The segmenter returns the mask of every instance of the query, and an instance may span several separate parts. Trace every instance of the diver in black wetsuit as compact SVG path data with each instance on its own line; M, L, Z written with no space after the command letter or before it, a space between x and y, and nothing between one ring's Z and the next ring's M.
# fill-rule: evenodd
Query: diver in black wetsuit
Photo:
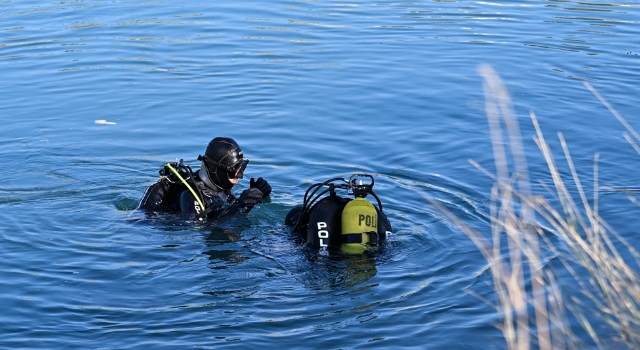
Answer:
M292 227L292 232L313 248L324 250L340 250L346 253L361 253L381 244L385 241L387 234L392 232L391 224L382 209L382 205L379 198L373 191L374 179L370 174L353 174L348 181L342 178L334 178L321 183L311 185L305 194L302 206L293 208L287 215L285 219L285 224ZM345 189L354 199L341 197L336 194L336 189ZM365 199L369 193L376 199L378 206L374 205ZM327 192L329 195L321 199Z
M268 182L261 177L256 180L250 179L250 188L243 191L237 200L231 189L243 177L243 173L249 161L243 157L243 152L239 146L233 139L225 137L216 137L208 144L204 156L199 156L198 160L202 161L200 170L194 172L180 160L180 162L168 163L160 172L160 179L156 183L149 186L139 204L137 208L150 212L184 213L199 220L206 219L220 221L230 218L239 213L247 213L264 199L270 195L272 189Z

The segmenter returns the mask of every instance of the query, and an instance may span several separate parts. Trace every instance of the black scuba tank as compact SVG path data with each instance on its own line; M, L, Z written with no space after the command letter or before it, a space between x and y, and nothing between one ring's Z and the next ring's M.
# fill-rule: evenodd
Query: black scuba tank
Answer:
M337 198L327 197L316 204L310 214L307 227L307 232L306 240L309 245L317 249L333 249L339 247L341 243L340 229L341 225L341 215L344 204Z

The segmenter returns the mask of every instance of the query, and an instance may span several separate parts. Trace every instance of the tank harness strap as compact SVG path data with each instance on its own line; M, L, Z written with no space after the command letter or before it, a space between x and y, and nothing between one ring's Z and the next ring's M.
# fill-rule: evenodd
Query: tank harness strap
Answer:
M329 184L329 188L330 198L333 200L335 200L337 196L335 190L336 187L335 184L331 183Z
M377 245L378 240L378 236L377 232L372 231L368 232L351 234L343 234L342 237L342 243L362 243L362 235L365 234L369 234L370 236L370 241L369 245Z
M177 170L172 167L170 163L166 163L168 164L166 165L178 178L187 188L191 193L203 209L205 209L205 207L199 197L195 192L193 189L179 173Z

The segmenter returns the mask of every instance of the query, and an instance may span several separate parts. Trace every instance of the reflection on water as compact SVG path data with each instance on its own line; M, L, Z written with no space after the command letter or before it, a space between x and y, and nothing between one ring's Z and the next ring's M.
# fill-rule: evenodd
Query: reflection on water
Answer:
M238 251L218 249L211 249L213 250L204 251L203 254L207 255L209 260L211 260L210 268L213 269L227 268L229 264L238 264L244 262L249 258L241 255ZM223 264L219 264L219 260L225 263Z
M207 229L208 233L205 234L207 243L215 243L228 241L235 242L239 240L241 235L242 231L250 227L250 223L243 219L240 219L244 225L241 226L237 225L237 222L227 223L222 227L217 226Z
M307 270L303 272L301 280L308 288L324 290L325 289L348 288L356 286L367 281L376 276L377 272L376 265L376 254L370 252L367 254L353 254L336 253L336 255L328 255L319 253L306 248L305 255L310 264L305 264Z
M251 259L258 260L266 259L275 265L277 270L292 270L299 269L299 280L308 288L320 290L352 287L360 284L376 276L377 272L376 266L384 252L383 247L365 254L346 254L339 252L318 251L296 240L296 236L290 232L290 228L286 227L268 232L258 232L259 236L269 235L271 240L275 235L280 239L276 241L277 247L266 247L253 240L247 241L247 229L251 228L248 221L243 220L241 226L225 224L224 227L208 225L200 230L203 235L205 248L202 253L209 261L209 267L218 273L220 269L227 269L242 263L249 263ZM281 255L283 250L288 255L293 254L299 260L296 267L290 265L289 256Z

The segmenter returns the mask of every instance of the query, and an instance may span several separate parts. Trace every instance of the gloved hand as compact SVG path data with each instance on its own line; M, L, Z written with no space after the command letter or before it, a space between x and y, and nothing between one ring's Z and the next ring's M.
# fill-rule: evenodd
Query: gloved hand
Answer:
M260 177L256 180L253 178L250 179L250 188L255 188L261 191L262 193L262 198L265 198L269 196L272 190L272 189L268 182L261 177Z
M256 188L250 188L243 191L238 199L241 207L252 207L258 204L262 203L263 195L261 191Z

